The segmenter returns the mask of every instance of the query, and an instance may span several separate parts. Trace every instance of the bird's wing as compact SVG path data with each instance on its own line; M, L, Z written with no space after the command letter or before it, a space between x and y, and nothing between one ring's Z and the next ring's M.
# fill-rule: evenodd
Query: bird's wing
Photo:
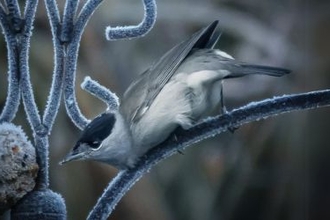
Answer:
M174 47L163 56L145 72L141 75L139 79L132 84L125 94L122 103L126 106L123 106L123 110L126 116L131 119L132 123L138 121L147 111L159 93L174 74L179 66L192 50L198 48L213 48L218 39L221 34L214 34L215 29L219 21L214 21L213 23L194 34L188 39Z

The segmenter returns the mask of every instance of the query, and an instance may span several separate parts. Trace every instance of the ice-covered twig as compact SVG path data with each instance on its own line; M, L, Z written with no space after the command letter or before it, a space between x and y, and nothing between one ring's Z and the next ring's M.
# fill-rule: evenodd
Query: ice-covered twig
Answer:
M43 124L47 126L48 132L50 132L54 123L60 104L62 92L63 84L63 66L64 50L60 44L56 43L55 44L57 48L55 51L55 59L54 63L56 64L55 67L53 75L52 83L51 87L47 101L47 103L43 117Z
M47 14L49 18L52 34L53 38L53 42L54 42L57 35L59 31L58 30L58 29L60 25L60 17L58 7L55 0L44 0L45 2L45 3Z
M66 1L64 10L63 23L61 31L59 38L60 38L62 43L66 43L70 42L71 38L74 21L74 17L75 17L77 11L77 7L79 2L78 0L69 0L71 1Z
M19 5L17 0L5 0L8 11L8 16L11 20L13 27L16 31L19 31L21 26L21 15Z
M320 90L306 93L282 96L251 103L247 105L218 116L209 118L187 130L178 129L175 134L168 138L167 141L152 149L144 156L140 159L134 168L122 171L113 179L88 216L88 220L101 219L106 219L111 213L119 201L136 182L153 166L159 162L195 143L219 134L225 131L232 127L238 127L248 123L294 111L330 106L330 90Z
M87 91L107 104L109 110L114 110L118 109L119 105L119 99L115 93L113 93L110 91L105 87L101 85L97 82L89 77L85 77L85 78L81 86L85 91Z
M20 96L19 89L19 79L18 58L18 54L15 36L12 32L9 24L4 10L2 6L0 8L0 24L2 28L4 35L7 47L8 71L8 89L7 93L6 102L2 110L0 117L0 122L5 122L3 121L10 122L14 118L18 109Z
M75 28L74 32L76 33L76 39L80 39L82 33L87 23L97 8L101 3L104 0L88 0L84 5L81 10L77 18L77 20L75 24ZM80 38L79 36L80 34Z
M67 56L65 62L64 92L64 96L66 109L69 116L74 123L78 128L82 129L88 124L89 120L84 116L82 114L79 108L78 104L76 100L75 87L75 78L77 62L79 46L82 34L85 27L92 14L96 9L98 5L103 1L101 0L90 0L86 2L78 16L77 21L73 27L72 37L70 42L67 47Z
M48 136L45 136L41 137L40 135L36 135L34 140L35 144L37 160L37 162L39 166L39 170L37 182L36 189L40 190L47 189L49 186L49 157L48 159L49 153L49 143Z
M74 123L79 129L83 129L88 123L89 121L81 112L76 99L75 86L75 78L76 64L78 48L78 45L72 45L68 51L68 56L65 63L65 67L64 88L64 98L66 110L69 116Z
M49 183L48 166L48 139L49 129L42 123L37 107L32 89L30 78L30 73L28 64L29 52L30 40L32 33L31 33L35 16L38 1L27 1L26 3L24 15L25 21L24 32L19 36L20 48L19 58L20 76L20 88L22 95L24 105L28 120L30 123L31 128L35 134L35 144L37 159L40 168L39 170L37 183L39 188L48 188Z
M120 26L116 27L112 27L108 26L105 31L105 33L107 40L131 39L138 37L142 37L148 33L152 28L156 20L157 12L157 6L155 0L143 0L144 8L144 16L142 22L136 26L126 26L122 27Z
M20 44L19 43L20 49L19 57L20 79L20 88L22 92L22 95L25 111L32 130L35 133L44 132L44 129L41 123L40 115L39 115L36 103L34 97L31 83L30 79L30 75L28 61L29 55L30 39L32 34L31 32L33 23L35 16L38 1L26 1L24 16L25 20L24 31L25 32L18 36Z
M60 39L57 36L59 25L60 19L59 15L58 8L54 0L46 0L45 2L48 16L50 21L50 23L53 39L52 38L54 49L54 69L51 88L48 96L47 103L43 116L43 122L47 127L49 133L51 130L54 122L59 108L62 94L63 84L64 60L65 54L64 47L61 43Z

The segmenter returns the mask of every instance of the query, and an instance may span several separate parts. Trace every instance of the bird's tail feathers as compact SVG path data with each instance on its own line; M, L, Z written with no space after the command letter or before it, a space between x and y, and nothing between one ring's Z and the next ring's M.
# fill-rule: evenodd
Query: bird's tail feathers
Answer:
M230 72L230 74L225 78L232 78L241 77L247 75L254 74L263 75L267 75L277 77L279 77L290 73L291 71L287 69L283 68L267 66L260 65L246 64L237 64L239 65L236 72L235 69L237 68L233 68Z

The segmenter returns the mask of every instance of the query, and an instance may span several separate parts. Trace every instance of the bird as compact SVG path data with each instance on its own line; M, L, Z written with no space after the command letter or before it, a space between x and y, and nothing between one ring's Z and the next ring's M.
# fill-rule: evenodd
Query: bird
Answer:
M83 130L74 147L61 163L77 160L92 160L107 163L120 170L134 167L139 158L152 148L163 142L179 127L188 129L205 117L209 115L212 110L223 103L222 90L222 80L230 78L234 78L257 74L278 77L288 74L290 70L284 68L251 64L235 60L232 56L223 51L214 48L222 33L215 31L219 21L216 20L187 39L172 48L148 68L133 81L124 93L119 108L115 110L109 109L92 120Z

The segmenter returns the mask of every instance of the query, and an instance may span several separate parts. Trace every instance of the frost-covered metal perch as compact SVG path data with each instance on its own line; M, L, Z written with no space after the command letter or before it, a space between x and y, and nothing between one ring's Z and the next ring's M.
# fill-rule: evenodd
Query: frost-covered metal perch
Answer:
M90 77L86 77L81 85L81 87L86 91L87 91L101 100L107 104L109 110L114 110L118 109L119 105L119 99L115 93L113 93L109 90L94 80L93 81Z
M147 34L152 28L155 23L157 15L157 6L155 0L143 0L144 8L144 17L141 23L136 26L127 26L121 27L123 26L114 27L108 26L105 31L105 33L107 40L131 39L137 37L141 37Z
M296 111L329 106L330 104L330 90L323 90L292 95L285 95L281 97L277 97L257 102L253 102L247 105L218 116L209 118L187 130L178 129L176 133L170 137L163 143L149 151L146 155L141 158L134 168L122 171L112 180L88 216L88 220L102 219L106 219L112 212L119 201L136 182L148 171L159 162L195 143L219 134L226 131L232 127L238 127L251 122L260 120L286 113Z

